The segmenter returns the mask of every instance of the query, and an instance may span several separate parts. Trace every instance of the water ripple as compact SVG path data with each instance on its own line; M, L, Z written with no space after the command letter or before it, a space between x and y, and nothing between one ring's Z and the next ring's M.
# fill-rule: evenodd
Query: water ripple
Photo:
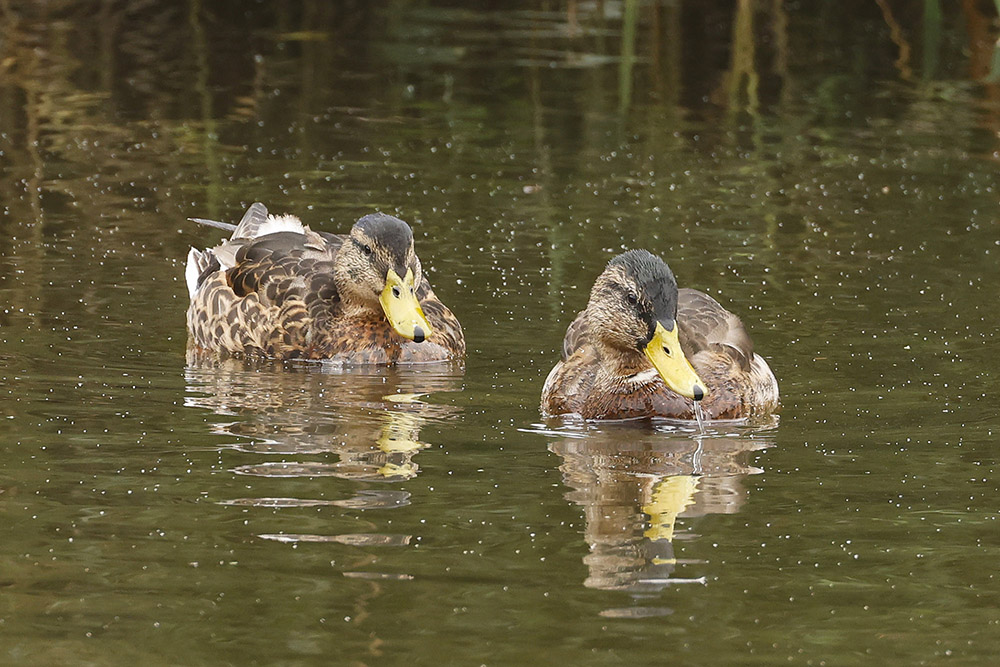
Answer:
M219 501L218 504L228 506L255 507L275 509L292 508L304 508L330 506L351 509L388 509L404 507L410 504L410 494L404 491L380 489L378 490L360 490L352 498L333 500L301 499L286 497L268 497L254 498L250 497Z
M345 461L330 464L311 462L270 462L238 466L230 470L235 474L274 478L300 478L333 477L352 480L377 481L393 482L413 478L417 473L418 467L412 462L395 463L389 462L369 464L361 461Z
M278 534L258 534L259 538L286 543L334 543L352 546L405 546L409 544L413 536L397 534L357 533L351 534L329 535L280 533Z

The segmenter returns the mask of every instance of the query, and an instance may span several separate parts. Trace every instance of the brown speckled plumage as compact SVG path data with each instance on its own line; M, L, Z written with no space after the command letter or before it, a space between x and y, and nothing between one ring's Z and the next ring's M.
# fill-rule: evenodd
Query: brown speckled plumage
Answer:
M563 358L551 371L543 387L541 410L546 415L577 414L586 419L622 419L657 416L680 419L694 419L694 402L668 389L643 353L641 341L647 324L621 295L644 290L631 277L629 265L638 261L662 261L643 251L634 251L615 259L596 281L588 307L570 324L563 342ZM679 289L664 264L665 276L653 301L661 300L676 318L681 349L708 389L700 407L708 419L741 419L774 411L778 405L778 385L765 360L754 353L753 344L740 320L708 295L693 289Z
M187 272L191 301L187 315L190 346L202 352L248 357L269 357L279 359L328 359L353 365L446 360L462 356L465 350L463 330L452 312L438 300L423 274L413 248L412 233L404 222L381 213L363 217L346 236L311 231L292 216L269 216L263 204L252 205L229 239L214 249L190 252ZM402 275L410 269L415 277L415 295L433 331L422 343L404 338L391 327L377 299L386 282L386 272L391 269Z

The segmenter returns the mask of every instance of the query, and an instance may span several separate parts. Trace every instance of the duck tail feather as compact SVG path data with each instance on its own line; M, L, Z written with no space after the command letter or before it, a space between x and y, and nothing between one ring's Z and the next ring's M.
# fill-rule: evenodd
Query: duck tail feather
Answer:
M240 221L234 229L231 239L253 239L260 235L260 228L266 224L268 220L268 211L264 204L260 202L254 202L247 210Z
M207 253L196 249L192 247L189 251L185 271L185 278L189 293L189 296L192 300L197 290L198 280L203 268L200 268L204 262L204 257Z
M247 210L238 224L234 225L229 223L201 218L189 218L190 221L231 232L231 241L244 241L279 232L286 232L305 233L303 224L295 215L269 215L266 206L259 202L254 202Z
M238 227L235 225L230 223L200 218L196 218L192 217L187 220L200 224L232 232Z
M193 300L198 289L207 276L211 273L220 269L221 267L219 262L212 250L206 250L202 251L192 247L188 254L188 260L185 269L185 278L189 293L189 297Z

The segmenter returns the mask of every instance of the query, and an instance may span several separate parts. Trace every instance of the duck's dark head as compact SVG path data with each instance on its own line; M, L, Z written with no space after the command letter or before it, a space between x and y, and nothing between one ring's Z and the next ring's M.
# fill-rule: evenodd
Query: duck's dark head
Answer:
M677 319L677 283L669 267L658 257L644 250L633 250L614 257L597 280L592 290L587 310L589 333L605 345L627 355L639 352L643 353L670 389L683 396L698 401L706 394L705 386L685 356L679 343Z
M407 223L390 215L375 213L363 217L356 222L337 255L335 271L339 290L345 302L351 302L382 310L393 329L402 337L421 343L431 335L431 328L415 294L422 279L422 269L414 250L412 231Z

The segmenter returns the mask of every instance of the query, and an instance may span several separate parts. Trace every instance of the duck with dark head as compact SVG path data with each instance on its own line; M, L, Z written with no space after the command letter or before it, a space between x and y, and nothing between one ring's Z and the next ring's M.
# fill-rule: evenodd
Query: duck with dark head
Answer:
M456 316L435 296L415 254L412 231L404 221L380 212L362 217L346 236L313 231L293 215L270 216L263 204L253 203L237 226L195 218L199 222L232 231L232 237L213 249L189 251L186 275L191 301L187 315L190 348L200 352L247 357L322 359L351 364L382 364L446 360L461 357L465 350L464 334Z
M562 358L546 378L540 407L545 415L577 414L585 419L625 419L647 417L694 419L696 402L708 419L741 419L773 411L779 406L777 382L765 360L754 352L753 344L740 320L708 295L693 289L678 289L675 277L665 262L645 250L633 250L614 257L592 287L589 303L570 325L564 338Z

